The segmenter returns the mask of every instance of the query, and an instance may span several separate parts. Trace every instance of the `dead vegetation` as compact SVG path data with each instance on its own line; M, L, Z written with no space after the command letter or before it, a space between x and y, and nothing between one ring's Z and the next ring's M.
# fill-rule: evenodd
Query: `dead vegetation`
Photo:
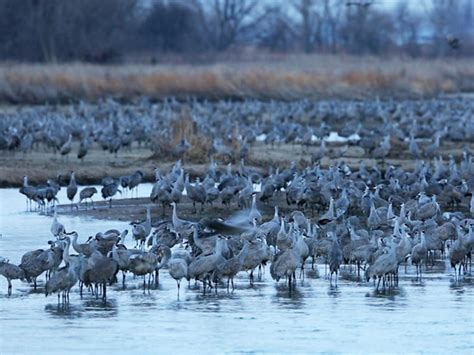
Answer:
M325 99L330 98L340 98L363 99L369 97L418 98L447 93L474 91L474 68L470 59L412 59L316 55L289 55L282 57L259 58L252 62L228 62L196 66L188 65L138 65L102 66L82 64L45 65L23 64L4 64L0 66L0 101L8 103L25 104L74 102L80 100L94 101L108 96L127 101L144 96L157 100L171 95L182 99L191 96L206 99L245 98L291 100L301 98Z

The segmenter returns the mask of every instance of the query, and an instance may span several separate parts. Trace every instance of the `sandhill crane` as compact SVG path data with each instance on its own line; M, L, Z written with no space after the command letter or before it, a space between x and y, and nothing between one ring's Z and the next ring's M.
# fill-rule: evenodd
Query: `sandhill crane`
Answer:
M171 258L168 263L168 268L170 276L176 281L178 290L178 297L179 295L180 287L180 283L183 278L188 278L188 265L187 263L184 259L180 258Z
M202 209L204 209L204 205L206 201L206 190L202 184L201 183L199 178L198 177L194 186L191 185L189 181L189 175L186 176L185 184L187 196L192 200L194 211L195 214L197 212L195 207L196 203L201 203Z
M273 219L267 222L266 222L259 226L259 231L264 235L268 245L271 245L276 246L276 240L278 233L280 229L280 221L278 213L278 208L276 205L274 208L274 215Z
M396 275L398 264L395 247L385 248L384 252L375 260L373 264L368 267L366 271L366 277L368 282L372 278L378 278L378 281L376 289L378 290L380 282L383 278L383 285L385 288L386 277L392 275Z
M464 236L458 225L458 228L457 238L450 249L449 253L450 263L454 269L456 278L456 266L459 264L458 276L461 277L461 270L464 266L465 262L465 258L468 252L464 244Z
M79 195L79 203L81 203L84 199L86 210L87 208L87 199L90 199L92 206L93 209L95 209L94 204L92 197L94 195L97 193L97 189L94 187L87 187L82 189Z
M102 290L102 297L105 301L106 297L106 291L107 283L113 281L118 271L118 263L114 260L103 255L99 252L95 243L92 243L92 255L88 258L86 268L84 271L84 284L87 286L96 285L96 298L98 298L98 293L97 286L101 284Z
M92 247L90 243L89 242L94 238L91 236L89 237L86 243L80 244L77 242L78 238L78 234L77 232L73 232L71 233L72 239L72 244L73 248L76 252L85 256L88 257L91 255L92 251ZM95 241L92 242L95 243Z
M84 161L84 157L87 155L89 147L89 142L87 137L84 137L81 142L79 148L77 156L78 160L79 158L82 162Z
M280 228L277 234L276 239L276 247L280 250L285 250L292 247L294 242L293 237L293 224L291 224L290 229L291 230L287 232L285 228L285 221L282 217L281 220Z
M26 278L29 282L33 281L34 285L34 290L36 290L37 285L36 278L49 268L49 261L47 257L49 254L48 252L42 249L38 249L33 251L28 252L23 255L19 267L23 269Z
M411 259L412 263L416 265L417 278L419 274L420 280L422 275L421 267L421 263L426 260L427 252L426 241L424 231L420 231L420 242L413 247L411 254Z
M151 221L151 216L150 207L147 207L146 214L146 218L144 222L140 223L134 224L132 230L132 234L137 244L143 246L145 242L151 231L152 224Z
M249 251L247 256L245 259L243 267L244 270L250 270L250 278L249 276L250 285L253 285L254 281L253 273L255 268L259 267L259 279L261 275L260 270L261 266L266 264L267 260L272 260L273 254L265 239L258 238L249 244Z
M192 232L193 234L193 227L195 224L189 221L183 220L178 217L177 212L177 206L175 202L172 202L171 204L173 208L172 215L172 223L174 231L178 234L180 239L185 238L187 238Z
M255 220L260 223L262 220L262 216L257 207L256 200L256 194L254 193L252 197L252 203L251 208L249 214L249 220L251 221Z
M382 220L379 215L375 207L374 201L372 199L371 204L369 216L367 220L367 226L372 230L377 228L382 224Z
M129 259L129 269L134 275L139 276L143 276L143 281L144 293L146 289L146 275L149 275L148 285L148 289L150 289L150 280L152 273L156 271L159 261L158 255L154 253L150 252L144 252L132 255L131 255Z
M69 301L69 292L72 287L78 282L79 278L79 268L80 264L77 262L77 258L73 263L69 255L69 251L70 241L69 237L66 237L62 240L64 244L63 249L63 259L66 265L53 274L50 279L46 282L45 287L45 292L46 296L55 292L58 292L58 304L60 301L60 294L62 291L63 297L63 302L68 303Z
M138 185L142 182L143 178L144 175L142 171L138 170L137 169L130 177L130 179L128 185L129 189L132 193L132 196L130 197L133 197L133 191L134 189L136 193L136 197L138 197Z
M227 277L227 291L229 291L229 283L233 284L232 285L232 292L235 288L233 279L242 268L247 257L249 250L249 241L245 240L242 248L238 254L231 258L224 261L216 266L216 270L214 272L213 279L215 278L219 279L222 277Z
M292 290L294 281L295 271L300 265L300 257L297 252L294 248L290 248L281 251L275 255L274 259L270 267L270 273L273 279L278 282L281 278L286 277L288 280L288 286L290 291Z
M70 181L67 187L67 196L68 198L71 202L71 209L72 209L74 204L73 201L78 189L77 186L75 179L75 173L73 172L71 172L70 177ZM77 204L76 207L77 208L78 208Z
M26 278L24 270L20 267L11 263L9 263L9 260L4 258L0 257L0 275L4 276L7 280L8 284L8 295L10 296L12 293L12 287L11 280L17 279L21 279L22 280Z
M28 185L28 178L29 177L25 176L23 178L23 184L19 191L22 194L26 196L27 208L28 211L28 202L30 205L30 211L31 209L31 202L32 202L37 190L35 187L31 186Z
M61 147L60 149L60 153L62 156L66 156L67 159L69 153L71 152L72 148L72 136L73 135L69 134L68 139Z
M121 233L117 230L109 230L104 233L100 232L96 234L95 239L95 245L97 249L102 255L107 256L112 249L113 245L117 244L120 240L124 240L127 234L128 234L128 230L124 229Z
M61 224L58 220L57 216L57 212L55 209L53 219L50 229L51 233L56 237L64 233L65 231L63 224Z
M117 263L120 271L122 271L122 286L125 287L126 272L130 271L130 258L134 255L142 253L137 249L128 249L123 245L118 245L120 246L114 244L112 248L111 256Z
M409 256L412 250L412 246L410 241L408 238L408 234L403 230L401 235L401 239L396 248L395 247L396 253L397 261L399 265L403 262L405 262L405 273L406 271L406 262L407 256Z
M436 200L436 196L432 196L431 201L420 206L418 206L417 211L417 217L421 220L426 220L436 216L440 209L439 205Z
M342 251L336 236L334 232L332 234L332 244L331 248L329 252L329 261L330 279L330 283L332 286L332 274L335 273L335 283L337 288L337 282L339 267L343 260L342 259Z
M319 218L319 223L322 224L326 224L332 221L336 218L336 214L335 210L334 201L333 197L331 197L328 209L328 211Z
M215 249L213 254L199 257L195 259L189 264L188 269L188 275L190 279L194 279L199 280L203 282L203 291L205 294L206 288L206 282L209 281L210 282L209 278L210 274L215 270L217 264L224 262L225 260L222 254L224 250L224 241L222 237L218 236Z
M109 197L109 208L113 207L112 206L112 198L118 191L121 195L121 191L118 188L118 183L115 181L113 181L113 182L106 185L101 189L101 192L103 199L108 199Z

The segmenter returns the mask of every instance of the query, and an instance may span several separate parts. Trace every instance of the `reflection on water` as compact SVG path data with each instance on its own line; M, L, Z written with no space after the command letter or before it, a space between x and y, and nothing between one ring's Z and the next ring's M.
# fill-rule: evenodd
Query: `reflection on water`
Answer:
M217 295L213 289L204 295L202 287L183 282L178 299L176 284L165 271L160 273L159 285L143 293L143 279L127 275L126 290L119 284L107 288L108 300L104 302L85 290L82 300L76 287L72 290L69 305L57 304L56 296L44 297L44 275L39 278L37 291L17 280L13 280L13 296L6 297L7 284L4 278L0 278L0 346L2 355L18 352L31 353L32 349L44 349L37 352L64 353L71 351L113 353L136 353L215 352L270 352L274 353L323 352L388 352L473 353L474 285L471 277L456 280L450 266L438 261L433 268L424 269L423 280L417 280L411 267L405 275L402 267L398 287L375 290L373 283L366 283L343 267L337 287L330 285L323 265L312 270L308 264L304 281L297 278L295 289L290 292L284 280L277 284L269 276L268 268L261 280L250 286L248 274L240 273L235 281L236 290L228 292L225 284L220 285ZM19 263L22 254L27 251L45 247L51 236L49 229L52 216L41 216L35 213L23 213L26 204L16 189L0 190L2 206L0 213L0 255L8 257L11 262ZM114 228L121 229L130 227L127 223L59 216L65 226L78 231L80 240L98 231ZM45 348L45 340L51 337L53 331L55 346ZM93 334L100 334L100 341L94 342L90 340Z

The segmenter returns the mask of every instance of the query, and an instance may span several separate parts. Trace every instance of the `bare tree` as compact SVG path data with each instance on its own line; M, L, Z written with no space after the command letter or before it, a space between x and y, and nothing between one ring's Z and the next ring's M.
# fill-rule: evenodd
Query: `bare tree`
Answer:
M397 45L411 56L416 56L420 54L419 41L420 35L421 17L409 10L407 1L399 1L395 9L394 17L396 38Z
M257 12L259 2L256 0L214 0L210 12L209 18L211 24L210 26L214 40L214 45L217 50L225 50L237 42L248 31L252 30L264 17L268 15L265 11L258 13Z
M293 7L298 14L301 21L299 27L300 39L303 50L307 53L311 52L314 48L314 44L319 39L320 27L321 16L316 9L316 0L292 0L291 3Z

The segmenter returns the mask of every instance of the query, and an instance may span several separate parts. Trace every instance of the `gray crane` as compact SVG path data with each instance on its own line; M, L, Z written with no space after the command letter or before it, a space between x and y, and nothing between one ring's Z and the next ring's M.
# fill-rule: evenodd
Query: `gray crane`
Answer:
M89 257L90 256L92 252L92 248L91 243L95 243L96 242L91 235L86 242L86 243L79 244L77 240L78 240L78 234L77 232L73 232L71 233L72 239L72 246L75 251L81 255L81 254L87 257Z
M69 237L65 237L61 240L63 243L63 259L65 263L65 266L61 268L54 273L50 279L46 282L45 287L45 295L47 296L50 294L57 292L58 294L58 304L60 301L60 295L62 292L62 301L65 303L69 303L69 294L70 290L79 280L79 265L77 257L74 261L70 258L69 251L70 241Z
M71 172L70 176L70 180L66 190L68 199L71 201L71 209L73 208L74 204L74 198L77 193L78 190L77 185L75 179L75 173L73 172ZM76 205L75 205L77 210L78 206Z
M300 265L300 257L295 249L291 248L287 248L289 249L283 250L276 254L272 263L270 267L270 273L273 279L278 282L281 278L285 277L288 281L288 285L290 292L291 292L295 278L295 271Z
M131 196L133 199L133 192L135 189L136 196L138 199L138 185L142 182L143 178L144 175L142 171L138 170L137 169L130 177L130 181L129 179L128 187L131 192Z
M14 264L10 263L8 259L1 257L0 258L0 275L4 276L7 280L8 284L8 295L10 296L12 293L12 287L11 280L19 279L23 281L26 277L24 270L20 267Z
M95 243L91 243L92 247L92 255L88 258L86 267L84 271L84 284L89 287L95 284L95 290L96 300L98 297L98 286L100 285L102 289L102 299L106 301L107 295L106 291L107 283L111 283L114 279L119 269L118 267L118 263L114 260L105 256L97 249L97 245Z
M329 259L330 281L331 286L332 284L332 275L335 274L335 284L337 288L337 283L338 273L340 266L343 260L342 255L342 251L336 236L334 232L332 234L332 245L328 255Z
M85 187L80 191L79 198L79 203L82 203L80 202L85 201L85 206L87 210L87 199L91 200L92 208L95 209L94 204L92 197L93 196L97 193L97 189L94 187Z
M50 229L50 230L54 237L57 237L64 233L65 231L64 225L59 222L57 216L57 212L55 209L53 219Z
M220 236L218 236L215 249L213 254L196 258L189 264L188 269L188 275L190 279L195 279L203 282L203 292L206 293L206 282L210 282L210 277L212 273L215 269L217 265L226 261L222 255L225 246L224 239Z
M424 260L426 263L427 249L425 235L424 231L420 231L420 242L413 247L411 254L411 259L412 263L416 265L417 279L419 275L420 280L421 279L422 275L421 265Z
M147 283L146 282L146 275L149 275L148 284L148 290L150 290L151 280L151 275L156 271L160 261L158 255L154 253L150 252L142 252L135 254L131 255L129 259L129 269L134 275L139 276L143 276L143 290L145 293Z
M456 269L457 265L459 265L457 278L461 276L461 270L464 266L466 257L468 252L464 243L464 237L458 225L458 231L456 240L453 244L449 251L449 256L451 267L453 267L455 272L455 278L456 276Z
M101 190L101 193L104 200L109 199L109 208L113 207L112 206L112 198L118 191L121 195L121 190L118 189L119 185L114 179L114 181L104 186Z
M135 224L133 225L132 232L133 237L138 245L143 246L146 240L150 234L152 225L151 218L151 214L150 207L147 207L146 212L146 218L144 222Z
M59 151L60 151L61 156L68 158L68 156L72 149L72 134L69 134L68 139L61 147Z
M19 191L21 194L25 195L27 204L27 210L30 209L31 211L31 204L36 194L37 190L35 187L29 185L28 182L28 177L24 175L23 180L23 184Z
M217 264L212 279L220 279L223 277L227 277L227 291L229 291L229 283L231 283L233 292L235 290L234 283L234 278L237 274L242 268L249 252L249 247L250 241L245 240L242 248L238 254L233 257L229 259L225 259L219 264Z

